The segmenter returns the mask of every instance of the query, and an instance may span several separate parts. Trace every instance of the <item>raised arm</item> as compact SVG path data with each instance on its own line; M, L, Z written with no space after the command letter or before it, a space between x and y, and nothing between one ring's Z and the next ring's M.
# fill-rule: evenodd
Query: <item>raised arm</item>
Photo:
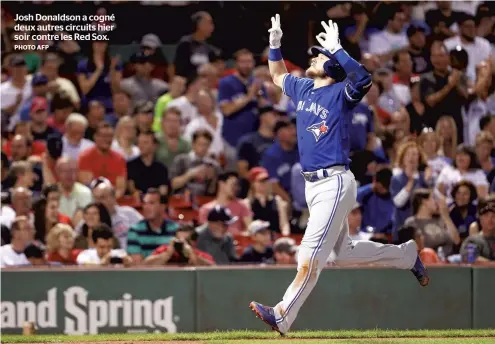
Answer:
M330 20L328 24L323 21L321 23L325 31L317 35L316 38L322 47L332 54L344 71L347 77L345 89L345 93L348 100L352 102L358 102L364 97L371 87L372 83L371 75L364 66L352 58L342 47L340 43L338 25ZM334 63L330 60L324 64L329 64ZM327 70L326 65L323 69Z
M275 85L283 89L283 78L288 72L283 59L280 48L281 46L281 39L283 34L281 28L280 21L280 17L277 13L276 16L271 18L272 28L267 31L270 33L269 41L270 51L269 49L268 61L270 74Z

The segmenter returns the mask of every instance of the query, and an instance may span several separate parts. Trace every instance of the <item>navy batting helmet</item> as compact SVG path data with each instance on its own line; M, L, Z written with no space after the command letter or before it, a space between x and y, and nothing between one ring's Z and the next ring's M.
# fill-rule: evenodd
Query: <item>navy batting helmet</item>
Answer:
M316 57L321 53L329 58L329 60L325 62L323 67L326 75L333 79L337 82L341 82L346 78L346 74L344 70L333 55L327 50L318 46L312 46L309 51L312 56Z

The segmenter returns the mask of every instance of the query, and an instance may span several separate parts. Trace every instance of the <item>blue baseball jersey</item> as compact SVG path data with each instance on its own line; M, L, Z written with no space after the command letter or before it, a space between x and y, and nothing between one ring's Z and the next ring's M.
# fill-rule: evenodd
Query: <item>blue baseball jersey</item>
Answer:
M367 105L360 102L356 106L352 111L352 125L351 130L352 134L350 138L351 151L356 152L365 150L367 144L368 138L368 134L374 132L373 118L373 114Z
M227 142L233 147L235 147L242 136L251 132L256 131L257 127L258 107L258 102L253 100L241 109L235 113L233 113L229 116L224 116L222 130L222 135ZM246 95L248 91L248 88L254 80L254 78L250 78L246 86L239 78L234 75L230 75L220 79L218 90L218 101L220 105L223 102L230 102L234 101L238 98ZM265 94L264 89L262 87L263 94Z
M352 110L362 98L356 99L352 97L347 79L341 82L314 89L314 80L307 78L299 78L287 73L283 79L282 86L283 92L293 100L296 105L297 131L300 162L304 172L310 172L336 165L347 165L351 162L349 158L350 150L350 130L352 123Z

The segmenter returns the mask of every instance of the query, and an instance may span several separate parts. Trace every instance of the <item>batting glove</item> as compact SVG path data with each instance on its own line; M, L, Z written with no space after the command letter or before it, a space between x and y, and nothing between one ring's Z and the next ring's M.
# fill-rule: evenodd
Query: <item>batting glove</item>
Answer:
M281 39L283 35L281 28L280 22L280 18L279 14L276 14L276 16L271 18L272 27L267 31L270 33L269 40L269 45L271 49L276 49L280 48L281 44Z
M328 24L323 21L321 23L325 31L317 35L316 38L320 45L327 50L332 54L335 54L339 50L343 48L340 43L338 25L331 20L330 19Z

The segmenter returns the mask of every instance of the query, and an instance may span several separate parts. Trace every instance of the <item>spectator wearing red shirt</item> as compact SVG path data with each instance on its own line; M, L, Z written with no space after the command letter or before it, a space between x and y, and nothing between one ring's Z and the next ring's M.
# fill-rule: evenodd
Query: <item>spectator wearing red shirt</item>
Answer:
M71 220L72 219L58 212L60 201L56 199L52 199L48 200L43 198L36 202L33 207L34 213L34 224L36 232L35 239L40 241L44 243L47 235L52 228L59 223L71 226Z
M220 175L218 178L218 188L216 199L202 206L199 211L199 223L206 223L209 211L217 205L221 205L229 209L232 216L238 218L231 224L229 224L228 229L231 234L239 234L245 231L252 219L252 213L242 201L236 197L236 195L238 188L238 175L234 172L228 172Z
M2 150L8 157L15 161L18 160L26 159L31 156L40 157L46 150L46 146L44 142L38 141L33 141L32 136L30 130L30 122L19 122L16 126L14 136L10 141L6 141L3 145Z
M66 224L56 224L49 232L46 239L47 245L47 253L48 251L47 260L50 262L58 262L65 265L77 265L77 257L82 250L80 249L74 249L74 235L72 228Z
M209 254L203 251L196 249L193 240L195 239L196 235L194 228L186 225L179 227L173 240L167 245L162 245L155 250L152 254L145 259L144 264L149 265L180 264L187 264L195 266L202 265L215 265L213 257Z
M123 196L126 188L127 170L126 161L123 156L111 149L112 139L113 141L114 131L110 124L103 122L98 125L95 134L95 146L82 152L79 158L79 180L82 184L89 185L93 179L100 177L108 179L115 188L117 198Z

